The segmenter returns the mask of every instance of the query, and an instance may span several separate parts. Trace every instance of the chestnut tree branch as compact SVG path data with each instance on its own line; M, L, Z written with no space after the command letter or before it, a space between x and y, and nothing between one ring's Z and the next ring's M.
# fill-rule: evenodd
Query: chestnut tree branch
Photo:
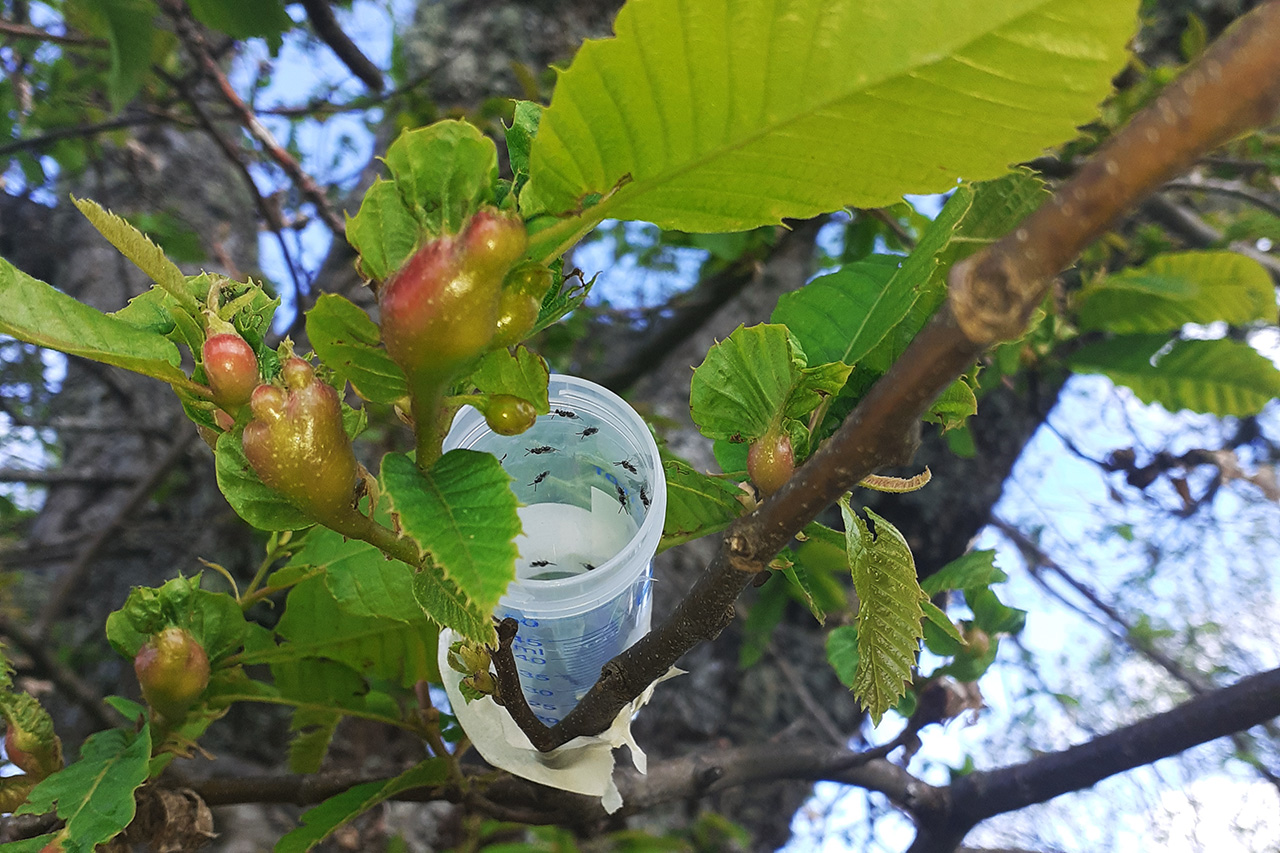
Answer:
M1063 793L1085 789L1110 776L1171 756L1190 748L1264 723L1280 714L1280 668L1244 678L1233 685L1194 698L1173 709L1067 749L1042 755L1027 762L990 771L979 771L960 777L946 791L946 806L927 815L915 814L921 829L910 853L951 853L971 828L986 818L1049 800Z
M317 213L338 239L345 239L345 225L323 189L279 143L234 89L199 29L193 21L183 0L161 0L160 6L173 22L176 32L194 61L214 83L240 123L289 177L307 199L315 206Z
M368 59L343 30L327 0L301 0L301 4L305 10L316 34L334 53L358 79L374 92L380 92L384 86L383 75L379 68Z
M1116 219L1206 152L1245 131L1268 123L1280 104L1280 0L1269 0L1241 18L1150 105L1140 112L1044 204L1010 234L952 267L948 301L845 421L780 490L730 527L706 570L666 622L604 666L601 677L576 708L551 730L546 741L559 746L577 735L603 732L621 709L697 643L717 637L731 617L733 603L744 588L804 525L875 469L909 461L918 441L919 419L933 399L992 344L1019 336L1056 275Z

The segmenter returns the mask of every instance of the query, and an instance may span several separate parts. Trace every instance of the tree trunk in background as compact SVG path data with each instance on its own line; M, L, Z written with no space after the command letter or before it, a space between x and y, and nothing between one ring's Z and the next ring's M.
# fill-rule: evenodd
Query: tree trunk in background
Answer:
M197 556L234 565L257 546L217 491L211 455L201 442L189 440L194 431L168 387L126 371L70 358L56 393L49 400L47 417L110 427L57 430L56 468L118 475L121 482L52 485L30 530L22 560L6 559L10 567L24 571L17 595L22 608L33 615L41 613L75 564L83 562L86 545L111 520L137 480L145 478L181 439L190 449L178 457L155 491L116 528L90 562L82 580L72 583L63 608L55 616L50 640L60 649L69 650L71 665L104 693L137 694L132 668L108 647L103 631L106 614L122 605L132 586L158 583L180 571L190 576L201 569ZM257 244L252 204L224 160L203 135L158 129L135 138L68 182L61 192L90 198L122 215L167 212L199 234L210 257L228 257L241 269L255 268ZM30 273L100 310L115 311L151 284L68 203L52 209L6 197L2 241L5 256ZM55 717L65 741L74 746L94 725L74 707ZM204 268L223 271L211 262Z
M854 735L863 717L825 662L821 632L809 615L792 607L762 664L745 673L737 669L741 618L716 643L700 646L681 663L690 674L663 685L636 723L638 738L653 760L723 743L750 743L777 738L831 739L792 684L796 677L842 735ZM260 555L261 538L235 519L215 488L211 455L196 441L153 496L111 538L66 610L53 642L73 651L72 665L105 693L136 695L133 673L107 646L102 632L105 615L123 603L130 587L200 570L196 556L219 562L244 577ZM606 35L618 2L451 2L421 3L412 31L405 34L411 76L429 71L428 93L443 113L501 94L527 98L511 69L514 61L538 71L552 61L565 62L585 37ZM167 210L187 223L244 271L256 267L256 215L236 176L204 135L162 131L140 137L73 182L75 191L123 214ZM911 543L922 571L932 571L962 552L985 521L1016 458L1054 400L1050 390L1035 399L1003 389L985 398L972 425L980 454L973 460L958 460L927 439L916 466L931 465L935 481L921 493L896 497L860 494L897 524ZM141 478L180 436L192 430L168 389L148 379L72 359L51 407L53 416L135 425L131 432L60 432L60 463L68 469L99 469ZM0 210L0 251L32 274L103 310L116 310L148 283L67 204L53 211L3 197ZM686 426L668 435L673 449L703 468L712 466L709 445L693 432L688 418L688 376L710 345L740 324L766 320L779 294L801 285L812 270L812 232L777 256L739 298L718 312L698 335L656 367L631 397L638 406ZM31 533L32 556L25 566L20 604L38 614L44 598L131 486L53 486ZM791 817L810 792L807 783L775 783L724 793L706 805L749 828L759 850L771 850L788 840ZM280 711L252 711L214 726L207 747L228 757L212 770L232 773L238 756L278 766L286 739ZM663 555L656 566L656 619L661 619L705 565L713 545L701 541ZM217 828L229 833L210 850L252 849L249 841L235 839L234 822L252 823L262 835L280 834L261 811L241 810ZM349 251L337 247L317 284L322 291L356 291ZM62 710L56 722L72 744L91 730L79 710ZM689 820L683 805L637 819L648 827L671 828ZM444 805L416 809L412 824L434 823Z

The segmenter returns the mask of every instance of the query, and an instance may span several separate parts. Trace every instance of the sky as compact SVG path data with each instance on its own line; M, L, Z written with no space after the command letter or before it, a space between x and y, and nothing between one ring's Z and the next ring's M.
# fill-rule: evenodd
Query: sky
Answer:
M1216 419L1168 413L1142 404L1100 377L1081 377L1071 380L1061 402L1028 447L995 514L1025 530L1041 530L1044 549L1109 594L1141 600L1143 569L1154 560L1147 543L1177 534L1167 516L1176 499L1162 483L1120 505L1108 494L1113 484L1095 465L1068 452L1059 433L1095 458L1133 443L1145 448L1211 446L1224 432ZM1029 817L1024 813L980 829L970 843L1005 843L1033 820L1042 837L1064 851L1093 851L1110 842L1118 849L1147 849L1154 838L1164 850L1262 851L1280 849L1280 795L1236 762L1194 780L1186 779L1184 766L1175 759L1138 772L1142 787L1118 779L1061 800ZM987 529L974 546L995 548L1010 580L1001 594L1006 603L1032 612L1020 642L1042 665L1036 674L1017 664L1010 644L981 685L989 707L974 726L960 721L926 731L920 760L926 780L939 784L971 754L982 768L1026 755L1022 745L1004 744L1004 734L1033 710L1048 748L1087 738L1092 726L1120 721L1027 693L1043 687L1105 703L1109 697L1074 682L1113 646L1109 636L1034 584L1017 553L998 533ZM1214 530L1201 543L1181 542L1174 558L1188 569L1155 581L1154 593L1183 602L1194 601L1197 583L1229 593L1238 574L1280 564L1280 507L1261 505L1251 485L1227 485L1211 509ZM906 819L877 803L873 838L864 837L867 801L858 794L824 782L793 823L796 836L788 851L900 850L914 835ZM612 243L602 239L581 249L574 259L589 272L602 269L601 294L619 308L650 304L692 281L702 256L697 250L678 250L674 271L644 272L630 259L614 265ZM339 117L302 123L294 139L308 157L304 165L320 177L343 176L350 185L373 151L361 118ZM1280 666L1280 577L1269 573L1271 583L1247 607L1228 599L1226 606L1239 619L1222 630L1258 669ZM293 37L287 40L269 84L255 92L259 107L302 101L326 80L347 81L347 71L325 50L308 52ZM411 0L395 0L391 16L383 3L356 0L352 12L341 14L358 44L377 64L386 64L395 20L405 21ZM305 275L314 275L329 248L330 234L316 219L286 239ZM1136 684L1148 685L1156 700L1167 685L1143 663L1121 658L1107 663ZM264 234L260 246L262 271L280 282L291 276L275 236ZM267 52L262 48L237 60L231 78L248 90ZM0 465L44 462L34 445L7 445L22 458L0 459ZM1254 346L1280 360L1280 335L1272 329L1253 338ZM264 195L285 187L260 167L254 174ZM1280 409L1273 403L1263 417L1270 436L1280 436ZM264 116L264 122L281 140L289 133L286 121ZM890 717L872 739L889 740L901 724ZM360 93L359 83L344 82L336 88L335 100ZM911 199L927 215L937 214L939 198ZM1250 832L1227 832L1227 820L1235 820ZM1172 620L1179 614L1154 611L1150 617ZM1126 525L1134 531L1132 543L1119 533ZM1089 829L1090 815L1099 817L1096 830ZM50 363L55 380L60 362Z

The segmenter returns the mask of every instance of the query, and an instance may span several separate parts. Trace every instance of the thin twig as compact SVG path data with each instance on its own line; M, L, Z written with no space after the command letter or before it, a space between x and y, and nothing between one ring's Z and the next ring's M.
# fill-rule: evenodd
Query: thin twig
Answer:
M359 79L370 89L379 93L385 86L381 70L369 60L351 40L344 31L326 0L301 0L301 4L306 12L316 34L348 68Z
M217 86L224 99L236 115L239 122L285 172L302 193L315 206L319 216L336 236L345 239L345 225L322 188L279 143L237 93L213 55L203 35L191 19L188 10L182 0L161 0L162 8L174 22L176 32L194 60Z
M92 485L111 485L136 481L132 475L93 470L56 469L48 470L32 470L13 468L0 468L0 482L14 482L44 485L79 484Z
M74 46L89 46L97 48L104 48L109 46L108 40L69 33L65 34L55 34L30 25L22 24L0 19L0 32L20 38L29 38L50 43Z
M1195 180L1180 179L1168 182L1163 189L1169 190L1212 193L1230 196L1241 199L1256 207L1280 218L1280 199L1271 194L1260 191L1239 182L1209 178L1199 178Z
M19 139L4 145L0 145L0 157L26 151L37 151L67 139L92 137L98 134L128 127L168 123L175 124L183 124L181 120L173 116L156 113L126 115L100 122L69 127L50 129L38 135Z
M258 188L243 157L244 151L219 128L201 102L182 80L170 77L158 68L157 73L161 74L180 94L196 116L200 124L211 137L236 169L252 198L266 226L275 235L295 289L295 294L301 294L302 275L284 238L283 233L286 227L278 208L267 201Z

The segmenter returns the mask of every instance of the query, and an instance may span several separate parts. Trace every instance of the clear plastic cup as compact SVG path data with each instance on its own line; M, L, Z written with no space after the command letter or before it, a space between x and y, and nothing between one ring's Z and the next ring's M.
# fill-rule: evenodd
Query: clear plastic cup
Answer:
M517 437L502 436L489 430L481 413L467 406L457 415L443 448L465 448L494 453L514 480L511 488L524 505L519 511L525 532L517 538L516 578L500 601L495 615L517 619L520 626L513 647L523 689L534 713L548 726L560 722L597 680L603 664L649 632L651 613L651 562L659 543L665 517L666 485L658 449L646 424L626 402L605 388L574 376L552 375L549 390L552 413L538 418L533 427Z

